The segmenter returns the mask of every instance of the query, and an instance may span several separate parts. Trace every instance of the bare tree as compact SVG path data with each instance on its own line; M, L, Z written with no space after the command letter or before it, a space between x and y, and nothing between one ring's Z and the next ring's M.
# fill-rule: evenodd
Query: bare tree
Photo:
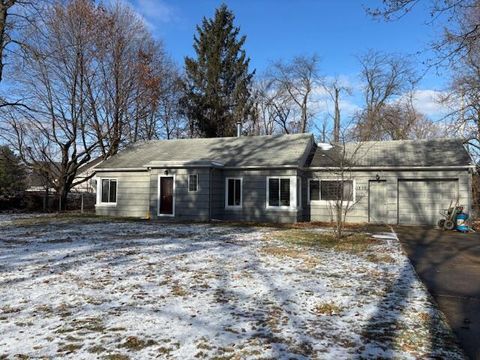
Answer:
M343 92L344 93L351 96L351 88L343 84L342 83L339 78L335 78L329 82L325 82L323 86L330 98L333 103L334 107L333 122L333 142L337 143L340 141L341 121L341 115L340 100Z
M322 85L322 79L319 73L319 58L316 54L311 56L296 56L290 62L279 61L275 62L267 72L267 78L274 87L278 89L278 93L283 97L288 97L295 105L298 111L298 125L294 131L302 133L307 131L311 121L314 116L314 109L312 105L314 101L314 92Z
M78 1L65 8L59 4L47 9L45 21L41 26L40 31L32 31L24 43L22 61L18 66L16 78L21 89L31 95L27 106L34 111L18 111L12 114L10 123L14 136L11 141L15 143L17 150L27 165L40 171L49 172L59 199L59 210L65 208L67 194L76 184L74 180L78 168L90 160L92 152L97 145L97 140L88 133L89 121L85 98L86 79L89 75L87 70L91 57L91 37L95 35L95 9L85 1Z
M266 77L256 82L255 87L255 129L254 133L265 135L271 135L275 133L290 133L295 132L298 127L295 118L295 104L292 99L277 82Z
M36 23L36 18L41 14L41 10L45 4L50 1L46 0L41 2L33 0L0 0L0 82L2 82L7 55L15 52L17 47L23 47L23 40L15 35L20 34L26 27L31 26Z
M129 142L135 142L141 140L149 140L161 138L176 138L185 136L185 119L180 115L179 104L182 93L182 78L175 64L168 58L160 45L152 42L148 48L139 52L139 61L137 67L132 106L129 107L127 133Z
M42 19L24 35L21 58L16 63L17 90L29 94L25 108L17 108L11 111L8 118L7 131L1 134L9 143L13 144L27 165L40 172L46 172L59 198L59 208L64 210L68 192L81 182L89 180L88 176L76 179L79 168L98 155L106 158L116 153L123 145L137 140L157 138L161 130L160 122L173 115L168 94L174 87L174 80L170 80L170 66L160 44L156 43L139 17L128 7L119 3L107 8L88 0L73 0L66 3L59 2L47 8ZM168 136L172 136L173 132L169 127Z
M356 137L361 140L378 140L382 139L385 133L385 115L392 110L392 103L397 100L405 94L411 93L412 95L417 79L411 65L407 60L395 55L382 53L371 50L358 58L362 67L361 78L363 82L364 109L356 114L356 123L355 133Z
M319 185L322 195L322 199L329 201L329 205L335 227L334 231L337 239L340 240L344 237L344 231L348 216L358 203L364 198L364 194L355 191L354 172L354 168L359 165L362 157L368 149L368 143L357 142L347 143L346 138L348 127L346 127L341 135L340 142L334 143L330 149L324 149L325 161L330 164L327 168L330 176L322 178L325 180L319 181Z
M180 74L175 69L175 67L172 63L164 74L162 81L161 92L159 98L159 106L157 112L155 113L159 122L160 130L158 131L156 136L168 139L187 137L186 121L180 110L180 100L182 96L182 79Z
M438 65L445 62L451 65L455 64L462 57L472 43L477 43L480 39L480 19L477 12L480 8L480 1L476 0L428 0L428 14L426 17L426 24L444 28L443 36L432 43L432 47L436 52L438 56L437 60L431 65ZM374 17L381 17L388 21L394 21L410 13L414 7L418 6L420 0L382 0L382 6L375 8L367 8L367 12ZM467 15L476 12L477 17L472 18L467 27L461 24Z
M441 98L442 103L450 107L451 111L447 116L451 121L450 129L466 139L472 154L476 157L480 154L480 43L480 38L472 39L464 43L462 37L449 36L448 41L452 43L452 47L458 47L462 46L461 56L458 61L452 64L452 76L450 88L446 95ZM480 2L475 2L476 6L473 6L465 12L463 18L458 20L459 27L458 31L463 34L475 27L480 16Z
M152 113L152 106L157 106L160 93L158 88L162 70L157 68L164 57L160 44L155 43L142 19L129 7L119 2L108 8L99 7L103 14L98 17L96 27L100 36L94 37L95 49L95 62L93 75L87 79L87 97L91 111L91 118L93 122L93 128L99 141L99 148L103 157L108 157L117 153L121 146L139 138L139 125L145 121L145 116Z

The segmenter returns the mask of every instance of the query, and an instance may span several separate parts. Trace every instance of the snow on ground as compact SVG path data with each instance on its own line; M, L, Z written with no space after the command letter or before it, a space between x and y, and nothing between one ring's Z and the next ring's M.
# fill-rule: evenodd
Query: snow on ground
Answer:
M1 213L0 211L0 226L14 223L16 220L29 219L37 217L46 217L50 216L50 217L54 216L54 214L32 213Z
M330 358L463 358L442 316L436 309L403 253L394 234L379 234L367 252L355 253L319 247L293 245L277 238L278 229L199 224L191 225L138 222L64 222L18 227L11 223L0 227L0 359L19 357L62 357L74 359L216 358L222 359L265 358L285 359Z

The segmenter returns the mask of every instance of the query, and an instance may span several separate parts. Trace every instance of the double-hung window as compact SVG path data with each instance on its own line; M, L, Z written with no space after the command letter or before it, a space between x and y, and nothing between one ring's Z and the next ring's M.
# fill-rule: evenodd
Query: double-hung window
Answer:
M115 204L117 201L117 180L115 179L107 179L103 178L100 183L101 187L101 191L100 192L101 196L100 200L101 203L110 204Z
M190 174L188 178L188 191L191 192L196 192L198 189L198 174Z
M225 206L228 208L242 208L242 178L226 178L226 199Z
M354 201L354 191L353 180L315 180L311 179L313 180L309 180L309 201L316 201L320 200L325 201Z
M274 177L268 177L267 180L267 184L268 196L267 203L268 207L290 207L291 203L290 196L290 188L291 180L290 178Z

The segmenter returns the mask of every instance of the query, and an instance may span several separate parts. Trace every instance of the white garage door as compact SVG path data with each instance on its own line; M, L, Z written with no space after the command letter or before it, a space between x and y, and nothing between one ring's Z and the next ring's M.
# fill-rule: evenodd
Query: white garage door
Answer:
M440 211L449 207L451 201L457 199L458 195L458 180L437 180L430 179L426 180L399 180L398 185L398 224L435 224L441 218Z

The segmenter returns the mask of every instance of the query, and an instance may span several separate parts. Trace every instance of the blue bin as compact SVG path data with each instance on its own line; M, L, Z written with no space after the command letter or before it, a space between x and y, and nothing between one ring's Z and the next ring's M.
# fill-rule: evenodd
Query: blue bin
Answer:
M462 232L468 232L469 230L469 228L467 224L466 223L467 218L468 219L469 215L465 213L461 213L457 215L456 222L456 230Z

